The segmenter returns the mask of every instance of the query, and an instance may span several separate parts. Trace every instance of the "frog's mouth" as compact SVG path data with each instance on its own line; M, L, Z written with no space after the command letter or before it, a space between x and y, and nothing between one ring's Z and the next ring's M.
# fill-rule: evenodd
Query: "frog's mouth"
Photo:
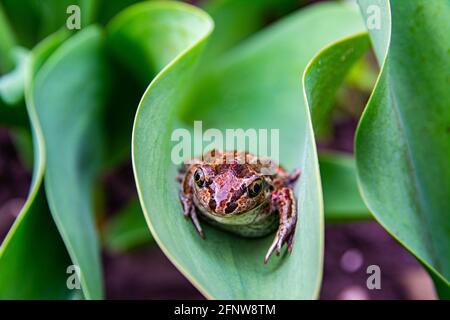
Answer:
M215 217L223 219L236 219L237 217L244 216L251 216L255 215L261 211L262 207L267 205L269 200L265 200L255 206L244 211L237 211L239 212L234 211L229 213L218 213L208 208L208 209L205 208L207 212L207 214L209 214Z
M226 214L222 214L214 212L209 211L204 213L205 218L212 220L219 224L232 226L247 225L253 225L260 215L260 213L264 210L263 206L267 206L269 201L264 201L252 208L242 212L234 212Z

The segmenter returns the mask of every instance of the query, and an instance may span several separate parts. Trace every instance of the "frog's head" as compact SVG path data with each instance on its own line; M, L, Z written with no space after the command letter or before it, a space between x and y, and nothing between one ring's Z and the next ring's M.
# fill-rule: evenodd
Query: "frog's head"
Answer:
M270 186L265 177L256 171L252 165L248 164L216 164L212 165L204 164L198 167L192 176L194 188L194 192L198 205L214 215L223 217L239 215L259 206L267 200Z

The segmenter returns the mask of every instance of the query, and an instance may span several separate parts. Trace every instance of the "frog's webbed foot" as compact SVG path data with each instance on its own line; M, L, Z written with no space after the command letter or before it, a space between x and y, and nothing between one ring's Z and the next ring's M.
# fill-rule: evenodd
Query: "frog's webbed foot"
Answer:
M289 253L292 251L297 220L296 202L293 193L292 189L285 187L274 191L272 195L272 202L274 209L278 210L279 214L279 227L274 240L265 257L264 262L267 263L270 257L274 252L279 255L284 244L286 243L288 248Z
M183 207L183 214L186 218L190 218L193 223L194 227L195 227L201 238L204 238L204 233L202 229L201 225L199 221L195 206L193 203L192 199L190 197L186 196L182 193L180 193L180 200Z

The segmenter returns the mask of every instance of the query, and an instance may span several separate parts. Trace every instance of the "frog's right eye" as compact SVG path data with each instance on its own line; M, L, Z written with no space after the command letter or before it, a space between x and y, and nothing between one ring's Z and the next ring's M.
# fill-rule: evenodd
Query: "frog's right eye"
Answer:
M250 198L253 198L257 196L263 189L263 185L264 183L262 179L260 178L259 178L253 182L253 184L252 182L248 188L248 193Z
M197 168L193 175L194 181L199 187L203 187L203 186L205 182L205 176L203 170L201 168Z

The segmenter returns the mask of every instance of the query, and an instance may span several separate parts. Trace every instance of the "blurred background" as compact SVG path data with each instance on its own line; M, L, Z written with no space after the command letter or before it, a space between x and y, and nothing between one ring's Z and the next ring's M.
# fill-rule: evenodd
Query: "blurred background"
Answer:
M164 255L152 239L141 212L137 198L130 158L117 167L108 171L99 178L104 205L98 224L101 233L103 245L102 254L105 277L106 299L203 299L202 295L186 280ZM336 221L327 221L325 232L325 257L321 299L436 299L432 283L427 273L411 254L395 241L363 208L360 213L356 222ZM358 120L366 103L377 75L378 68L373 55L369 53L349 77L345 87L341 89L337 98L329 133L318 141L319 154L334 151L340 152L345 159L352 155L354 134ZM25 202L30 185L32 164L27 161L26 151L30 148L29 134L12 130L5 126L0 126L0 242L2 241ZM267 12L266 26L293 11L317 1L310 0L293 2L282 11ZM369 265L378 265L381 270L381 290L368 290L366 286L368 275L366 271ZM136 94L136 107L142 92ZM361 79L361 69L364 69L364 79ZM197 5L199 1L188 1Z

